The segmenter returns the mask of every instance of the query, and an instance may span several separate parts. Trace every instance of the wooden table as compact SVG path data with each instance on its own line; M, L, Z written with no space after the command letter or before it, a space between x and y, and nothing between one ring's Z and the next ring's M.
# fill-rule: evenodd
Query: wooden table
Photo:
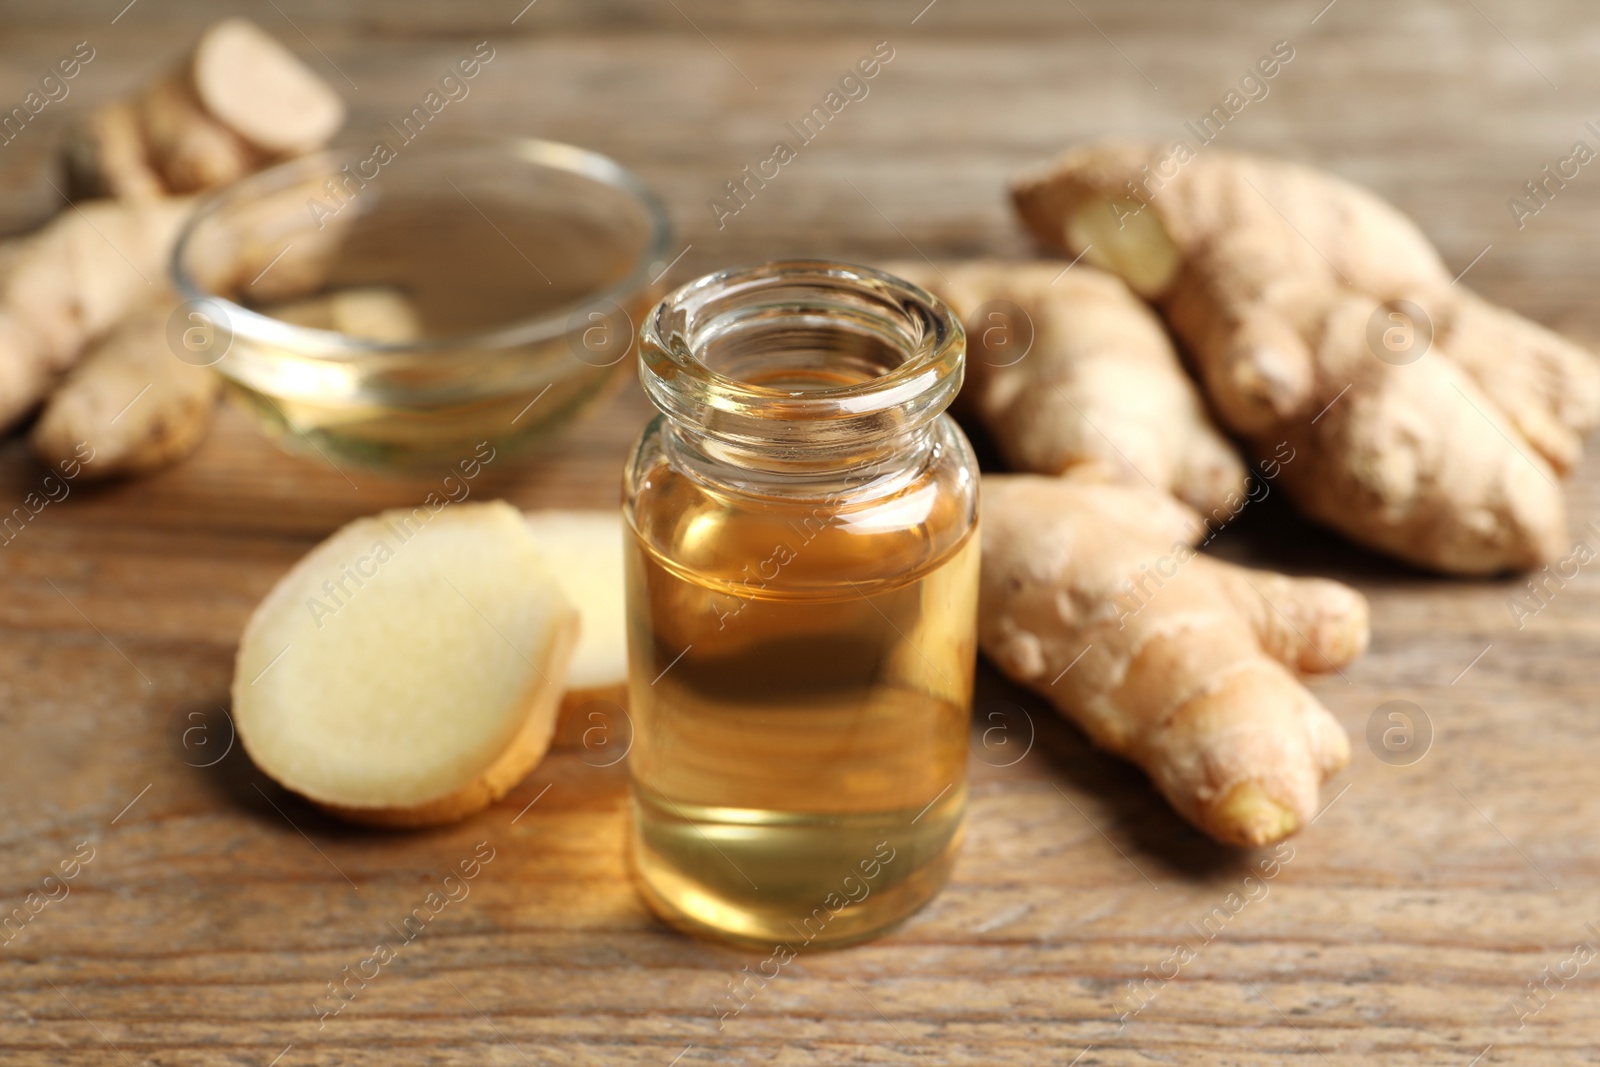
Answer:
M1096 752L1036 701L986 678L975 718L971 830L951 886L892 936L849 950L802 955L720 1031L711 1005L757 956L679 937L650 918L624 871L624 771L580 748L554 753L503 803L459 826L420 834L370 833L335 823L267 783L228 741L225 711L236 636L254 603L304 550L350 518L422 498L431 479L388 480L283 455L230 412L196 458L143 482L73 489L0 551L0 905L9 912L77 850L94 858L0 953L0 1059L9 1064L816 1064L1535 1064L1595 1062L1600 1044L1599 963L1573 951L1600 923L1598 577L1587 569L1519 630L1506 606L1520 581L1448 582L1399 569L1305 526L1268 501L1217 540L1223 555L1353 581L1372 599L1374 639L1367 657L1315 689L1353 735L1352 765L1324 790L1329 808L1292 842L1293 858L1123 1026L1128 984L1163 964L1261 860L1201 840L1126 766ZM1226 142L1309 160L1370 184L1413 214L1478 289L1577 336L1600 336L1590 263L1600 237L1600 170L1587 168L1520 230L1504 202L1582 137L1600 85L1600 21L1579 1L1442 0L1220 3L1085 1L1037 8L1020 0L726 5L680 0L345 4L279 0L250 11L346 93L355 139L416 103L448 65L488 39L496 58L444 123L577 140L634 166L670 203L685 251L672 276L774 256L1028 255L1000 192L1007 175L1076 139L1115 130L1168 138L1210 107L1280 38L1296 57L1225 133ZM79 39L98 50L71 92L0 153L0 221L16 229L52 208L43 168L59 120L146 77L183 48L219 4L7 1L0 5L0 103L7 107ZM527 505L609 505L623 451L647 413L635 386L534 464L491 471L477 491ZM895 57L834 123L720 229L708 202L881 40ZM318 1024L316 1005L481 841L495 860L337 1016ZM1363 739L1377 707L1402 698L1426 710L1432 748L1409 767L1380 762ZM0 445L0 504L16 504L43 476L15 437ZM1600 516L1600 470L1591 460L1571 482L1574 529ZM1543 1008L1520 1021L1512 1002L1548 978Z

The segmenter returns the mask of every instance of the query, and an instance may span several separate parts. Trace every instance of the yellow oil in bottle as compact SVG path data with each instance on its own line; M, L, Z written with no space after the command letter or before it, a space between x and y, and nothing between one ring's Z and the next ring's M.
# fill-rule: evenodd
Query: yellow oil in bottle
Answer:
M865 507L720 495L664 463L643 476L628 559L634 868L642 891L654 908L677 925L752 943L841 944L876 934L922 906L943 884L960 843L966 804L967 723L971 695L979 540L959 496L927 479Z

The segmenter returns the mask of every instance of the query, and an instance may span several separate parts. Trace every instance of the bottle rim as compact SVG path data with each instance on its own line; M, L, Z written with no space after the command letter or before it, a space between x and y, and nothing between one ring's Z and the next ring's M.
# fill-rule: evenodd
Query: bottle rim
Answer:
M908 434L944 412L961 386L966 340L961 322L943 301L910 282L874 268L835 261L794 259L728 269L700 277L669 294L648 313L640 331L640 376L648 397L661 411L696 434L722 444L804 450L811 455L856 449L875 439ZM705 360L707 346L732 328L780 330L798 323L813 331L836 330L871 335L900 360L876 376L845 384L790 390L747 381L719 371ZM781 344L773 353L773 367L784 366Z

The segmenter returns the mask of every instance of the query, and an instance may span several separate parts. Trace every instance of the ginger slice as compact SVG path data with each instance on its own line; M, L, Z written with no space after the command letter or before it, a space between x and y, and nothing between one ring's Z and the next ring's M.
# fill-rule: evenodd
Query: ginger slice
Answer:
M983 261L931 265L907 260L884 268L924 287L949 304L966 325L967 336L966 378L958 405L982 423L994 440L1010 470L1043 474L1065 474L1125 484L1150 484L1169 491L1202 512L1234 511L1243 502L1247 476L1235 448L1211 422L1196 386L1186 374L1159 318L1116 277L1082 264L1064 273L1059 263Z
M566 716L597 700L626 705L628 667L624 583L624 549L625 525L619 509L586 511L540 510L526 512L528 526L569 601L577 608L582 621L581 636L569 670L562 712Z
M423 334L420 319L416 306L398 289L380 286L343 288L311 298L261 308L262 313L304 327L334 331L354 337L387 343L405 343L417 340Z
M1024 222L1044 244L1113 269L1158 307L1188 350L1213 411L1261 457L1289 447L1299 457L1283 466L1281 483L1303 512L1353 539L1417 565L1447 572L1481 574L1538 566L1567 548L1565 507L1554 477L1577 461L1584 436L1600 422L1600 366L1590 353L1533 323L1489 304L1459 285L1414 223L1367 191L1307 167L1213 150L1185 155L1142 142L1112 141L1082 145L1013 184L1014 199Z
M1041 693L1101 746L1140 765L1180 814L1220 842L1238 845L1271 844L1305 825L1318 810L1319 785L1348 761L1349 742L1339 725L1292 673L1333 671L1358 656L1368 643L1368 608L1360 594L1336 582L1253 571L1199 555L1193 548L1205 531L1197 514L1158 490L1027 475L985 475L983 483L979 641L986 654L1012 679Z
M285 787L351 820L387 826L425 826L453 821L486 807L516 785L541 759L550 743L579 621L519 511L504 502L395 510L352 522L317 547L278 582L252 615L240 643L233 685L233 709L240 739L257 766Z
M390 344L409 343L417 340L424 334L418 309L405 294L398 290L384 287L361 287L342 290L333 296L333 322L336 329L349 335Z
M166 466L189 454L202 442L211 424L222 381L210 368L179 360L168 347L167 330L171 302L158 302L133 313L91 350L52 393L30 435L35 454L49 466L82 458L81 448L88 446L93 457L82 461L82 477L87 480L143 472Z
M259 149L269 154L295 154L310 151L326 143L344 122L345 110L339 95L274 38L254 23L241 18L228 18L208 28L195 47L191 68L195 94L211 114Z

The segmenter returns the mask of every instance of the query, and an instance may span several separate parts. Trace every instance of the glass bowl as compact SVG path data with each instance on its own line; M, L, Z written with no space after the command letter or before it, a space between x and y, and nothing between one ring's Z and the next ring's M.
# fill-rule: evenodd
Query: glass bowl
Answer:
M334 149L263 170L203 200L179 237L172 260L172 279L183 301L169 321L168 342L185 361L215 366L245 405L284 446L370 467L410 469L469 458L483 442L509 452L548 435L594 402L621 367L632 367L637 324L655 300L669 250L670 227L660 202L631 173L604 156L564 144L520 137L439 135L411 143L393 137L368 149Z

